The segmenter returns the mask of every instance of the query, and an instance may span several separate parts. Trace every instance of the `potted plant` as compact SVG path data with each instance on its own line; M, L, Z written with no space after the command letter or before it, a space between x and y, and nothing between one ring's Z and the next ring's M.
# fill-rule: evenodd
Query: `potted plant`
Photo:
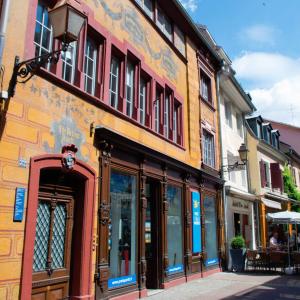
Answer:
M235 236L231 241L231 247L230 251L231 259L232 263L231 270L236 272L240 272L244 271L245 261L245 255L246 251L245 246L245 241L243 237L241 236Z

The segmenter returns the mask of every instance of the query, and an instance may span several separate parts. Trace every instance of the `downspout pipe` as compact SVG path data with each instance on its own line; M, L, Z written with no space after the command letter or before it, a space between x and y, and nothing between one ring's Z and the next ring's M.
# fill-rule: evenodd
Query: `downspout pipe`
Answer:
M219 129L219 134L220 156L221 168L220 172L221 178L225 183L224 173L223 158L223 151L222 134L221 113L220 109L221 107L220 84L220 80L222 75L229 76L230 74L230 67L224 62L226 61L222 61L222 64L221 69L217 72L216 83L217 89L216 87L217 93L217 102ZM224 183L222 189L222 193L224 212L224 221L225 241L225 245L226 267L227 269L228 259L228 248L227 244L228 236L227 213L227 199L226 194L225 185Z
M0 24L0 68L2 65L2 61L5 43L6 29L7 29L8 19L10 4L11 0L3 0L1 13Z

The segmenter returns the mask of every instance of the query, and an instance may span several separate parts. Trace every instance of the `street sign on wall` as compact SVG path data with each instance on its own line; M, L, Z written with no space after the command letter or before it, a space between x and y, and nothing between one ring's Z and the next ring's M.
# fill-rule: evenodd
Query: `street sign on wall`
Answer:
M14 221L17 222L21 222L23 219L24 210L24 206L25 194L26 190L25 188L17 187L16 190L15 199L14 216Z

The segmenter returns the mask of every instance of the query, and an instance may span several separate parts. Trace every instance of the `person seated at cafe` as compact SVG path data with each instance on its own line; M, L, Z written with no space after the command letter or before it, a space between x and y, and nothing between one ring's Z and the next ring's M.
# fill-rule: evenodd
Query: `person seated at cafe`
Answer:
M269 243L270 248L274 250L279 250L280 248L280 244L278 242L278 233L279 232L275 231L270 238Z

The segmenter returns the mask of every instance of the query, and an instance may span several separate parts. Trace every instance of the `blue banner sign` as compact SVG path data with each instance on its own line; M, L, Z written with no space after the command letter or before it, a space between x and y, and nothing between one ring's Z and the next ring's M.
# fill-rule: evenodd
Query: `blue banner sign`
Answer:
M14 215L14 221L19 222L20 222L23 220L24 206L25 194L26 190L27 189L18 187L19 188L16 188L15 200Z
M181 264L176 264L178 265L169 266L167 270L168 274L172 274L180 272L183 272L183 265Z
M131 284L136 283L136 274L132 274L134 275L125 276L116 278L109 279L108 282L108 288L113 288L120 287L122 286Z
M218 264L218 259L216 258L212 258L214 259L207 259L206 264L208 266Z
M200 220L201 214L200 197L200 193L198 192L192 192L192 221L193 247L193 253L197 253L201 252L202 248L201 241L201 218Z

